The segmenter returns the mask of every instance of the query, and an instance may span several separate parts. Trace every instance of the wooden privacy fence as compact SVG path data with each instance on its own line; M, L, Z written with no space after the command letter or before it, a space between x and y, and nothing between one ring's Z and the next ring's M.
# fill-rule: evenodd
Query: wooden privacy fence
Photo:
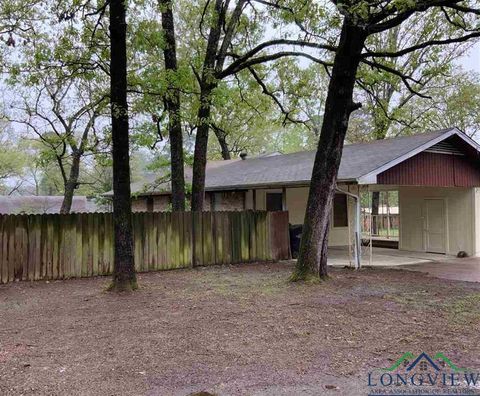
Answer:
M210 265L289 259L288 212L245 212L186 212L182 213L142 212L133 214L135 265L137 271L141 272ZM113 218L111 213L86 213L82 214L10 215L0 215L0 281L4 283L19 280L63 279L73 277L85 277L111 274L113 269Z

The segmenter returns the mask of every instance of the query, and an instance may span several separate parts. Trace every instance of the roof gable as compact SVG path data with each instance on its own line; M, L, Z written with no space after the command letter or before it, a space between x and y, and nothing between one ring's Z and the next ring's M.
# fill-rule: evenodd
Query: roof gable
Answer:
M444 143L447 139L453 141L460 145L463 151L472 157L479 158L480 146L474 141L466 135L455 128L451 128L430 133L412 136L411 142L419 145L408 149L402 154L387 161L382 165L373 169L367 173L358 178L359 184L375 184L377 181L377 176L381 173L417 155L418 154L434 147L445 147L445 145L440 145L440 143ZM391 139L391 142L395 143L400 143L399 139Z

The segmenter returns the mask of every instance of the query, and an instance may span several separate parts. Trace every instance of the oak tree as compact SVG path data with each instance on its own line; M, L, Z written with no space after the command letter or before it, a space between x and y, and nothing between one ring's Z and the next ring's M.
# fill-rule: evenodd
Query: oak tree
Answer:
M361 103L354 101L354 90L360 64L398 76L411 92L416 92L413 84L419 82L416 76L405 74L393 66L389 60L405 56L429 46L438 46L462 42L480 37L480 28L477 23L480 12L477 1L438 0L406 1L333 1L336 11L335 17L341 21L340 35L336 47L326 101L321 131L314 162L299 257L291 280L303 280L310 277L323 278L327 276L327 260L330 213L335 192L337 176L350 117L353 112L361 107ZM437 23L451 25L455 29L447 35L430 40L427 39L409 47L396 51L376 51L368 46L368 37L396 28L417 15L440 10Z

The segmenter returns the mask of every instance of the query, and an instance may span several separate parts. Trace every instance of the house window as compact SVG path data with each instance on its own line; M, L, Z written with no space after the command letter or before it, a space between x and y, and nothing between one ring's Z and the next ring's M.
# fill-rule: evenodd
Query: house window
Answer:
M283 209L282 200L283 202L283 194L281 193L266 193L266 210L269 211L282 211Z
M153 197L149 196L148 196L146 200L146 205L148 213L149 212L153 212L154 208L154 201Z
M333 227L348 227L348 213L347 200L347 196L343 194L335 194L333 206Z
M224 194L223 193L215 192L216 193L211 193L211 201L212 199L211 206L211 210L214 211L219 211L223 209L223 198Z

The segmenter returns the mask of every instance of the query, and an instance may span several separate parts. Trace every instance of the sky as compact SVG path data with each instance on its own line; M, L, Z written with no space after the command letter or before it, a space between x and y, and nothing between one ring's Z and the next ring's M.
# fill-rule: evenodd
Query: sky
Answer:
M465 69L469 70L473 70L479 73L480 73L480 42L478 43L472 47L468 54L461 59L460 63Z

